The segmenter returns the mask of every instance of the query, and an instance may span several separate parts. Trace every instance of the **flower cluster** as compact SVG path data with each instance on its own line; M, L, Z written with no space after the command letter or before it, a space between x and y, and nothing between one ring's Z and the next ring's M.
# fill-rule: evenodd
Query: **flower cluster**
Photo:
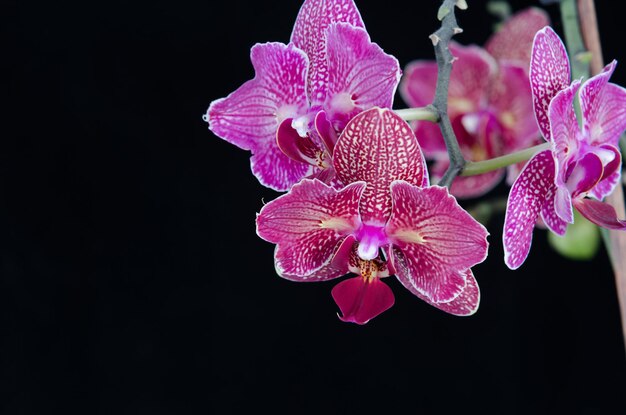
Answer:
M297 17L289 43L257 43L250 52L256 76L224 98L212 102L205 117L213 134L251 152L252 172L264 186L286 193L263 206L256 219L257 235L275 245L275 270L284 279L303 282L327 281L353 273L354 277L342 280L331 291L343 321L363 324L393 306L395 296L383 279L394 275L406 289L429 304L453 315L471 315L477 310L481 296L472 268L486 259L488 230L461 207L454 197L479 197L493 188L506 172L500 167L479 176L457 178L449 189L431 184L425 160L434 161L430 174L439 178L449 166L448 153L439 127L431 122L418 122L411 126L390 108L402 74L397 60L372 43L353 0L305 0ZM618 219L613 207L600 201L620 182L621 159L617 140L626 127L626 90L608 82L617 64L612 61L602 72L583 83L570 80L568 56L560 39L549 26L546 13L532 7L515 15L483 47L449 44L455 59L449 85L448 113L464 159L477 162L529 148L542 140L549 142L524 165L510 165L507 182L512 184L507 205L503 238L506 264L513 269L520 267L529 253L533 228L539 223L561 236L573 219L573 207L595 224L612 229L626 229L626 222ZM412 106L428 106L433 100L439 74L434 61L416 61L408 65L399 88L404 100Z
M358 10L352 0L306 0L303 5L296 20L289 45L276 42L255 45L250 52L256 76L225 98L217 100L211 104L205 117L212 132L243 149L252 151L251 164L253 173L263 185L279 191L287 190L304 177L316 177L327 183L332 182L334 174L330 160L337 137L349 120L362 110L374 107L390 108L401 74L398 61L386 53L376 44L371 42Z
M530 72L533 105L538 125L543 136L551 145L550 149L538 153L528 162L511 188L507 205L503 238L505 253L505 263L513 270L522 265L530 250L533 229L539 217L550 230L558 235L564 235L568 224L574 222L573 207L592 222L609 229L626 229L626 222L619 220L613 207L600 201L610 194L619 181L621 174L621 155L618 148L619 137L626 127L626 89L608 82L616 66L615 60L606 66L601 73L589 79L583 85L578 79L570 83L570 67L566 49L558 35L549 27L545 27L536 34L533 45ZM581 128L576 115L575 99L577 92L581 117Z

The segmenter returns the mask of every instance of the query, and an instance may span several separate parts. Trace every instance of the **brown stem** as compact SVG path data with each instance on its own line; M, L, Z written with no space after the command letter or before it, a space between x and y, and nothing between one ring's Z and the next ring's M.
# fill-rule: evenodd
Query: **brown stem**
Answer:
M578 0L578 5L580 20L582 34L587 48L592 54L592 59L590 65L591 73L596 74L602 71L604 65L599 34L594 1L592 0ZM612 253L610 256L615 276L617 292L621 314L622 330L626 346L626 256L622 255L626 250L626 232L622 231L612 230L609 231L610 241L610 249ZM622 186L618 185L612 193L605 200L615 208L619 217L626 217L626 211Z

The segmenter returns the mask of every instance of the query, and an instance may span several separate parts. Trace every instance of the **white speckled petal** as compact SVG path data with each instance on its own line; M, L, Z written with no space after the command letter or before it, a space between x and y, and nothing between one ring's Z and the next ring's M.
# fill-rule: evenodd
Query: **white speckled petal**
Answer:
M407 271L400 279L412 292L418 292L436 303L452 301L462 293L466 285L466 270L486 259L488 244L487 239L488 233L486 229L462 208L446 188L435 186L421 188L402 181L394 181L391 185L393 204L393 210L385 229L386 234L395 250L401 251L404 257Z
M452 301L439 303L432 301L429 297L422 294L410 283L411 274L404 256L400 251L394 249L394 265L396 268L396 276L401 283L415 295L427 303L445 312L458 316L469 316L475 313L479 307L480 299L480 293L478 285L472 271L468 269L464 273L465 282L465 287L461 293Z
M293 117L306 110L308 104L305 91L308 61L303 52L293 47L278 43L256 44L251 51L251 59L256 73L254 78L226 97L212 102L207 113L207 120L211 131L219 137L243 149L251 150L253 154L251 161L253 172L262 184L279 191L286 190L309 172L309 166L290 159L281 152L276 143L276 133L280 122L286 118Z
M323 103L325 87L328 82L328 61L326 55L326 39L328 27L333 23L344 22L356 27L364 27L360 14L353 0L305 0L298 14L291 36L291 42L304 51L308 57L310 62L307 86L308 96L313 104Z
M555 207L556 186L551 186L546 194L544 203L541 207L541 219L546 226L557 235L563 236L565 233L567 228L568 222L563 220L556 212Z
M358 228L360 224L358 209L360 197L365 187L364 183L354 183L338 191L318 180L305 179L291 188L290 192L266 204L257 216L257 232L260 237L277 245L275 256L275 263L279 275L288 275L293 279L307 280L323 267L331 263L332 257L346 237Z
M547 26L535 34L531 56L530 72L529 73L535 113L540 130L546 140L550 141L550 125L548 117L548 107L552 98L561 90L570 85L570 64L564 44L551 27Z
M391 196L389 187L394 180L404 180L412 184L419 185L423 183L425 167L418 142L409 125L394 112L388 109L373 108L359 114L350 121L336 143L333 157L333 161L338 178L344 183L363 181L367 182L367 187L363 194L360 211L364 223L374 223L382 225L386 222L391 212Z
M554 181L555 165L551 150L546 150L537 154L528 162L511 188L508 199L503 232L503 241L506 265L512 269L517 269L522 265L528 255L532 241L532 233L540 211L544 205L547 195L555 189Z

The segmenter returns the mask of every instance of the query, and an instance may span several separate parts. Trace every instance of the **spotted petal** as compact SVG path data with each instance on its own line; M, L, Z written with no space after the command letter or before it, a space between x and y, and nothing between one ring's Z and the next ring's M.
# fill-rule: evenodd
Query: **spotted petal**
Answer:
M503 232L503 241L506 265L512 269L517 269L523 264L529 252L532 241L532 233L539 214L549 193L555 191L554 179L555 167L553 156L551 150L545 150L535 155L526 165L511 188L508 199Z
M393 180L404 180L412 184L421 185L423 181L425 168L419 145L409 125L391 110L387 109L374 108L358 114L347 126L339 138L334 151L333 160L336 172L340 180L344 183L363 181L368 182L361 203L360 212L364 223L384 225L391 212L391 196L388 188Z
M471 270L466 270L464 276L466 284L462 292L453 300L449 302L437 303L433 301L428 297L417 291L413 285L409 283L411 276L410 271L404 256L400 251L395 250L394 255L394 265L396 268L396 275L399 281L416 296L431 305L445 312L458 316L468 316L473 314L477 311L480 300L480 293L478 285L474 276Z
M257 232L260 237L277 245L275 256L277 272L281 275L289 275L292 279L299 278L305 281L330 262L345 238L359 227L360 222L358 210L359 200L365 187L365 183L354 183L338 191L318 180L305 180L293 186L290 192L266 204L257 217ZM332 274L328 278L340 276Z
M418 292L436 303L449 302L458 297L466 287L466 271L471 267L483 261L487 255L487 230L458 205L455 198L448 193L447 189L436 186L421 188L402 181L395 181L390 185L393 202L393 210L385 229L387 236L396 250L401 252L406 261L406 274L399 277L401 282L413 292Z
M540 130L546 140L550 140L550 124L548 116L548 107L552 98L561 90L570 85L570 65L566 50L561 40L551 27L547 26L535 34L532 51L529 75L533 97L533 105Z
M589 144L595 145L608 144L617 146L620 136L626 128L626 89L608 82L616 66L615 59L599 74L591 78L583 84L580 93L580 101L583 118L583 128L587 134L585 136Z
M251 59L256 73L255 78L245 83L227 97L212 102L206 114L210 130L216 135L237 146L253 153L251 161L253 172L262 184L279 191L285 190L309 173L309 166L290 159L281 152L276 143L276 134L279 124L283 119L296 116L306 109L307 103L305 88L308 61L303 52L293 47L278 43L256 44L251 51Z
M527 67L530 60L533 41L536 32L549 24L549 16L544 10L534 7L530 7L515 14L505 21L501 28L486 42L485 48L492 56L498 60L513 60Z
M365 30L345 23L330 24L327 34L327 55L329 62L329 76L327 88L325 93L326 101L324 106L336 129L340 132L349 120L362 110L371 108L375 106L387 108L392 107L393 97L401 75L398 61L392 56L384 53L382 49L376 44L371 42L369 36Z
M310 66L307 81L307 92L312 104L323 103L325 87L328 82L329 71L326 53L326 39L328 27L333 23L344 22L356 27L364 27L360 14L353 0L305 0L298 14L291 36L291 42L306 53L310 62Z

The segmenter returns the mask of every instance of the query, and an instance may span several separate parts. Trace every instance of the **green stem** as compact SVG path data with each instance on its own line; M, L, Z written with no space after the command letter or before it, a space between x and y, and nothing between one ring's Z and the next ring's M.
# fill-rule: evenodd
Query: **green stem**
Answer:
M568 51L570 56L571 63L572 79L589 78L589 60L590 56L585 46L580 29L576 0L561 0L560 5L560 10L564 33Z
M544 143L542 144L502 156L487 160L476 162L467 161L463 170L460 176L471 176L485 173L505 167L522 161L526 161L539 152L550 148L550 143Z
M397 109L393 111L402 118L407 121L424 121L439 122L439 116L437 111L434 107L430 106L402 109Z

